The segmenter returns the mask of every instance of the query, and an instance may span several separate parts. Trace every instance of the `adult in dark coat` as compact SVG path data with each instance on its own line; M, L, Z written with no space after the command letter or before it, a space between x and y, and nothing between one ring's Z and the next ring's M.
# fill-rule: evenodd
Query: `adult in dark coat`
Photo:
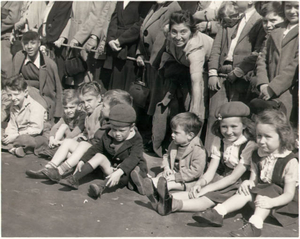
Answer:
M283 23L281 28L275 29L270 35L263 50L262 54L257 61L257 86L262 92L262 87L263 85L267 86L272 95L268 98L278 99L283 102L287 110L287 116L289 117L290 121L296 124L298 121L298 114L296 113L298 108L298 84L299 74L298 70L299 60L298 53L299 55L299 38L298 34L299 32L298 25L291 29L285 37L283 34L287 27L287 23Z
M144 18L153 3L141 2L129 2L125 7L125 2L117 2L116 8L112 16L107 35L107 42L109 46L107 52L107 58L104 67L109 69L113 69L109 89L116 89L129 90L132 81L134 81L136 77L135 70L135 61L125 60L129 57L135 57L136 55L137 45L139 40L140 28Z
M150 10L144 20L140 30L140 39L137 51L137 66L146 66L146 76L147 84L151 91L150 96L150 102L148 110L148 115L153 115L155 107L159 100L156 93L162 88L162 79L158 77L158 70L161 56L165 48L165 41L164 28L169 22L170 15L174 12L181 9L177 1L172 2L159 2L152 6ZM150 64L144 64L145 60L150 62Z
M211 54L208 65L209 67L209 86L210 92L209 113L207 131L205 142L206 149L209 150L211 144L212 144L214 136L211 132L211 126L216 119L214 115L217 108L230 100L239 100L246 101L245 96L248 88L249 82L246 82L243 78L243 76L255 68L255 60L249 64L249 59L247 59L255 49L259 49L264 40L265 33L261 24L259 24L261 17L256 11L253 6L250 5L245 16L246 22L237 40L237 42L232 54L232 61L227 60L230 47L238 28L239 24L233 27L221 27L218 32L213 45ZM231 83L223 77L218 77L219 73L231 75L233 79ZM239 76L238 78L235 74Z

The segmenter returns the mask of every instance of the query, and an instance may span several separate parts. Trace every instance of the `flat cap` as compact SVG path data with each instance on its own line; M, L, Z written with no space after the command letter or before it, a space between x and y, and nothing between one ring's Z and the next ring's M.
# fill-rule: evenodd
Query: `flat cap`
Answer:
M129 126L136 121L136 113L132 106L131 106L127 104L117 104L111 108L109 116L109 122L114 125L117 126Z

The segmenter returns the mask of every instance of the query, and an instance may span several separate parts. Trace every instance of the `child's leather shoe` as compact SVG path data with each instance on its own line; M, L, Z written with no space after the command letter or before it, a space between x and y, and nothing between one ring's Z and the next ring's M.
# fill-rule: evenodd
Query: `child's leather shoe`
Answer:
M158 193L156 188L154 187L153 182L150 178L146 177L144 180L143 185L144 183L145 194L148 198L150 201L151 205L153 208L153 209L157 211L158 204L159 198Z
M193 215L192 218L196 221L200 223L206 223L216 227L221 227L223 224L223 219L222 215L221 215L214 209L210 208L202 212L198 212Z
M235 231L230 232L229 234L233 237L257 237L261 236L261 229L256 228L254 225L248 222L247 222L243 227Z
M23 147L17 147L14 152L17 157L21 158L25 157L26 153L24 151Z
M79 184L78 180L76 180L76 178L72 175L71 175L67 177L66 178L59 181L60 184L66 186L67 186L73 189L78 190Z
M42 179L48 179L48 177L42 172L46 169L44 168L36 171L30 170L26 170L26 172L25 172L27 176L31 178Z
M104 183L100 183L102 184L91 184L89 188L89 195L94 198L97 199L98 197L100 198L102 194L106 187Z
M143 184L144 180L145 179L141 176L140 172L140 168L138 166L134 168L130 174L132 180L134 184L137 188L138 193L142 195L145 195L145 189Z
M170 214L172 211L172 198L169 193L167 186L167 181L164 177L160 177L158 181L157 191L158 191L159 200L157 210L158 213L163 216L166 215Z
M47 176L47 178L51 180L51 181L58 182L60 181L61 177L61 175L59 173L57 168L45 168L42 172L43 174Z

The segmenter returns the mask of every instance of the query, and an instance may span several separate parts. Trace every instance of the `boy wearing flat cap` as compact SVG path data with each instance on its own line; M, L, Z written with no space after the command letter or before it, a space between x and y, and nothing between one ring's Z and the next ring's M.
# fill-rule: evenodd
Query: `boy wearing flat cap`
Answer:
M143 195L145 194L143 186L143 178L147 176L147 165L145 160L143 157L143 143L142 138L135 126L136 113L132 106L125 104L118 104L111 109L109 116L110 127L101 138L99 142L88 149L79 162L74 174L60 181L60 184L70 187L74 189L78 189L79 183L79 179L90 173L99 166L105 175L109 175L101 186L94 184L90 185L90 194L96 198L100 196L105 187L120 186L128 185L131 190L135 186L138 192Z

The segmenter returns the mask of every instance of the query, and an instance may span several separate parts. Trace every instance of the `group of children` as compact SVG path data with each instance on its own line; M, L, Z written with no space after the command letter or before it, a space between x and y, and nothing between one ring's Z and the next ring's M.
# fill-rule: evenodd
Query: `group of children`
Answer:
M11 102L10 119L6 128L2 133L2 149L21 157L31 153L51 159L44 167L36 171L27 170L26 175L33 178L48 179L73 189L78 189L81 179L99 167L106 177L100 184L90 184L89 194L97 199L107 187L125 187L147 196L154 210L163 216L178 211L196 212L192 218L200 223L207 223L213 226L223 226L224 215L243 208L248 202L254 207L254 213L241 229L230 232L230 235L248 237L261 235L264 220L269 216L273 217L283 226L293 223L298 216L298 158L295 133L289 122L298 124L297 109L298 99L297 95L298 67L298 15L292 2L284 2L284 13L281 6L274 4L262 9L262 25L267 35L255 35L255 46L251 46L252 54L243 56L247 47L239 45L237 34L245 34L241 31L233 32L233 26L246 25L257 16L252 5L248 10L249 5L245 4L245 19L241 19L234 6L230 3L222 5L219 11L224 13L222 27L215 40L209 64L209 75L208 88L214 93L210 98L210 116L208 122L208 129L212 136L205 139L206 149L199 138L203 123L195 113L187 112L178 114L171 119L172 140L162 162L162 172L152 178L148 174L147 164L143 156L143 140L135 125L136 113L132 105L132 98L128 92L117 89L108 91L103 94L101 86L95 81L80 85L77 90L71 89L65 90L62 95L62 104L63 116L54 124L52 119L60 116L59 100L61 93L60 87L55 87L55 76L45 73L51 79L44 83L35 79L44 69L39 63L52 64L46 57L38 55L39 64L32 58L33 64L27 64L30 60L30 52L37 52L39 45L37 34L29 32L23 41L29 57L19 71L18 62L19 56L14 63L16 69L23 74L8 78L4 83L4 90ZM258 93L260 98L245 103L245 92L240 92L238 83L241 79L248 79ZM39 88L42 97L36 100L30 86ZM234 49L224 49L225 42L230 41L229 45L236 44ZM33 76L33 81L25 80L28 75ZM274 30L281 21L281 28ZM266 39L265 45L260 44ZM247 34L247 41L251 42Z
M143 156L143 145L142 138L135 126L136 114L132 106L132 98L127 92L119 90L106 91L102 99L101 87L95 82L83 84L78 90L66 90L63 97L64 117L52 127L48 143L49 149L57 148L51 160L44 168L37 171L27 170L26 174L30 177L48 179L77 190L81 179L99 166L106 177L100 185L90 184L90 196L100 197L106 187L124 186L148 197L154 209L162 216L177 211L191 211L198 212L192 216L196 221L209 223L214 226L222 226L223 218L226 214L244 207L247 202L254 202L254 215L249 220L249 225L230 233L234 236L260 236L264 220L270 215L277 219L282 226L293 222L298 213L298 155L293 152L295 145L294 132L284 112L270 107L265 110L260 109L250 120L250 108L242 102L229 102L218 108L215 113L216 120L211 130L216 137L211 147L211 152L208 156L198 135L203 124L194 113L187 112L176 115L171 121L172 141L162 163L163 172L155 178L149 177L146 161ZM44 128L46 111L43 107L29 96L26 84L22 76L7 79L5 89L12 100L11 117L2 139L2 148L21 157L28 153L36 153L38 146L47 139ZM74 174L65 175L76 167ZM168 191L175 191L171 195Z

